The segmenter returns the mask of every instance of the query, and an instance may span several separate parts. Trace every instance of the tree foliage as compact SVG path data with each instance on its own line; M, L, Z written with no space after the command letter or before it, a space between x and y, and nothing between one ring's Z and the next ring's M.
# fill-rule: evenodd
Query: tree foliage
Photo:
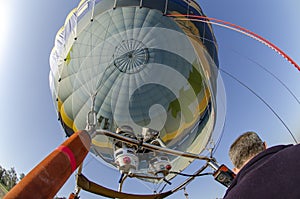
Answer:
M24 179L25 174L23 173L20 174L20 178L18 178L17 173L14 167L12 167L8 170L7 170L1 166L0 167L0 183L5 186L7 190L9 190L15 186L23 177Z

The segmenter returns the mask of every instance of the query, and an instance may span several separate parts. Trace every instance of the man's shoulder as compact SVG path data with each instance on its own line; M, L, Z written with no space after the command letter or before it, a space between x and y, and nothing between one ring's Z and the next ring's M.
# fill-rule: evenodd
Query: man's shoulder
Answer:
M276 145L268 148L264 151L270 153L271 151L271 153L275 152L275 153L291 147L297 146L298 145L289 144L287 145Z
M291 153L288 151L293 150L294 150L294 147L298 145L295 145L290 144L288 145L279 145L273 146L265 150L257 155L253 158L246 164L242 170L246 170L254 164L259 164L260 161L262 163L270 158L277 156L279 156L280 157L285 155L285 153ZM299 146L298 148L300 149Z
M241 198L245 199L250 198L254 198L259 194L268 196L269 193L265 192L264 186L266 186L270 189L281 189L275 186L280 186L280 179L276 177L276 173L282 173L282 169L286 171L284 175L290 176L289 170L294 171L296 167L300 168L300 163L295 166L295 158L299 157L300 153L300 145L278 145L269 148L256 156L245 165L238 174L235 180L233 181L232 186L230 186L225 195L224 199L235 198ZM300 180L300 175L296 175L295 178ZM284 184L288 185L288 181ZM290 185L291 189L294 185ZM288 187L285 188L289 189Z

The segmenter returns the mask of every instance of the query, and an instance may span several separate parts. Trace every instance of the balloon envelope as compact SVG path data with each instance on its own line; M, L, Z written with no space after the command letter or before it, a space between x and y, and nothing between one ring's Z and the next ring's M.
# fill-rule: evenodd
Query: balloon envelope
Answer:
M58 32L55 40L55 44L50 56L50 85L54 102L61 122L68 136L75 131L86 128L87 115L91 110L96 112L97 128L104 129L115 132L117 128L125 125L131 127L136 137L142 137L142 132L145 127L159 132L159 137L166 147L177 150L194 153L202 153L210 139L215 125L217 108L216 103L216 85L218 62L216 41L211 26L206 23L191 21L178 21L166 14L183 14L204 15L200 7L193 1L175 0L163 1L153 0L136 1L132 0L124 1L113 1L109 0L93 1L83 0L68 16L64 25ZM114 155L114 140L103 135L98 135L92 139L93 145L91 151L110 166L117 167ZM147 174L151 165L150 160L160 154L148 151L138 154L138 166L136 170L141 173ZM180 157L168 156L173 170L180 171L187 167L192 161Z

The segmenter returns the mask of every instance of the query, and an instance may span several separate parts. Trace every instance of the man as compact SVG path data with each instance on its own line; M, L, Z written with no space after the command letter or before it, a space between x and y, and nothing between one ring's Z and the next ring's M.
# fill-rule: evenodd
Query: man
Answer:
M229 153L230 158L235 167L233 170L237 175L225 194L224 199L296 199L300 199L300 145L279 145L267 149L266 145L255 132L246 132L235 140L235 142L231 145Z

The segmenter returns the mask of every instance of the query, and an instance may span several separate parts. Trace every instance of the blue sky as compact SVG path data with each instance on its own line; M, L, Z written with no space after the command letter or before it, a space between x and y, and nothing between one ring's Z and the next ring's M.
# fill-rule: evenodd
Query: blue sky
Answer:
M56 0L41 2L36 0L26 1L2 1L0 9L0 88L1 92L0 103L0 150L0 165L6 168L15 167L18 173L27 173L48 154L65 140L64 133L57 119L57 115L51 97L48 78L50 67L48 61L56 33L63 24L66 16L80 1ZM219 51L220 67L237 78L245 84L266 101L285 123L298 140L300 140L300 105L277 80L263 70L261 66L266 68L287 85L297 98L300 99L300 72L279 55L262 44L241 34L220 27L214 26L216 37L219 44ZM244 27L264 37L275 44L284 51L298 63L300 63L300 28L298 24L300 3L298 0L233 1L201 0L197 1L208 16L224 20ZM231 77L221 72L225 84L227 109L226 122L222 139L215 155L219 162L232 166L228 158L227 153L230 143L241 133L248 130L256 130L269 145L293 142L286 129L280 121L261 100ZM191 198L199 198L212 199L223 196L225 189L210 177L202 177L193 181L187 188ZM88 156L85 162L85 171L94 178L106 178L110 176L117 176L103 183L112 186L117 184L119 174L101 164L91 156ZM61 190L58 195L66 196L74 189L74 175ZM82 197L97 198L90 194L82 191ZM184 198L183 192L178 192L173 198ZM192 171L200 164L193 164L188 171Z

